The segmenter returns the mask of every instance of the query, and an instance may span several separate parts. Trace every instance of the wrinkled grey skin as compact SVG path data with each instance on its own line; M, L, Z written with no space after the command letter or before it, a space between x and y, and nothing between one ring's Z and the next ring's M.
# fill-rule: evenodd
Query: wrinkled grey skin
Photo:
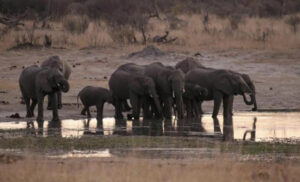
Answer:
M207 95L208 94L208 90L207 89L200 86L200 85L188 83L185 83L185 91L183 95L183 100L187 117L188 119L192 119L190 118L194 117L198 118L202 113L200 113L201 111L201 103Z
M184 88L184 74L180 71L173 68L169 66L164 66L162 63L156 62L148 65L137 65L133 63L128 63L123 65L119 67L120 70L129 71L127 72L142 74L152 78L155 84L156 90L163 105L164 115L165 118L170 119L172 116L173 96L175 100L176 112L178 118L183 118L183 105L182 96Z
M212 70L216 70L218 69L208 68L207 68L202 65L198 62L192 58L188 58L184 60L177 63L175 67L178 69L182 70L185 74L189 72L191 70L200 68L201 69ZM252 80L250 79L249 75L245 74L243 74L229 70L227 70L233 74L236 74L237 76L241 76L243 79L247 84L247 85L251 90L252 94L251 96L253 100L253 104L254 106L252 109L252 111L257 111L256 93L254 84ZM200 108L200 112L202 112L201 106Z
M112 93L113 98L115 106L115 116L117 120L123 118L122 113L122 103L129 99L131 103L133 111L133 116L135 120L139 119L140 110L145 100L151 97L154 101L156 107L159 112L161 112L161 108L159 102L158 96L155 89L155 85L152 79L142 74L134 73L129 72L118 68L111 76L109 83L109 87Z
M67 62L60 59L59 56L52 56L50 57L44 61L41 65L42 68L48 67L56 69L63 75L66 80L68 80L70 76L71 72L71 68L67 63ZM62 103L61 92L59 92L57 93L58 103L58 109L61 109L62 107ZM51 98L50 100L49 98L50 102L48 102L48 106L47 109L52 109Z
M145 76L146 75L152 78L155 83L157 92L163 104L164 114L165 118L170 119L171 119L172 115L172 106L173 98L175 99L176 113L176 114L179 119L183 118L183 103L182 96L184 89L184 76L183 72L174 68L168 66L164 66L163 64L157 62L146 66L145 72Z
M26 117L34 117L34 108L38 102L38 112L37 121L40 127L43 123L43 103L45 95L49 95L53 103L56 103L57 98L56 97L56 93L60 91L68 92L69 88L69 84L67 80L55 69L45 68L41 68L35 65L34 66L30 66L24 69L21 74L19 78L19 84L26 106L27 112ZM56 104L53 110L53 121L59 121ZM30 100L33 101L30 106Z
M112 103L112 95L110 91L108 89L100 87L86 86L78 93L77 102L79 97L81 101L84 106L84 107L81 112L82 115L85 115L87 111L87 114L88 118L91 118L91 116L89 108L91 106L96 106L97 110L97 120L102 120L103 116L103 107L105 102Z
M175 66L176 69L180 69L185 75L188 71L199 68L203 68L205 67L194 59L190 57L187 58L182 61L178 62Z
M232 126L232 123L225 123L228 122L232 122L232 115L233 95L243 95L244 101L247 105L252 105L254 102L253 92L252 91L242 77L242 76L238 75L231 71L225 70L219 70L202 68L198 68L190 71L186 74L185 79L185 83L197 84L207 89L208 93L204 100L214 100L214 107L212 116L214 120L214 126L216 132L220 132L219 123L217 117L222 100L223 102L224 129L223 130L224 132L229 129L225 126L229 125ZM246 97L246 94L250 94L252 100L248 101ZM230 134L229 139L234 138ZM231 132L233 136L233 131ZM229 128L230 130L233 128Z

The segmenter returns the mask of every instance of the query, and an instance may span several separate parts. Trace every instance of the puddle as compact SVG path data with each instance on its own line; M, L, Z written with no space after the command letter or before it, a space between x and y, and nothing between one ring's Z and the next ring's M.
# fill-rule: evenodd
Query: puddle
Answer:
M61 125L61 129L54 129L63 137L81 137L85 135L140 135L161 136L165 135L172 136L184 135L182 136L200 136L213 137L214 135L213 121L210 113L203 116L202 121L198 120L177 122L176 120L168 121L149 121L145 120L135 121L124 121L126 120L117 121L113 118L104 118L102 123L97 127L97 119L85 120L62 120ZM272 112L267 113L255 112L239 112L234 114L233 118L234 128L234 139L242 139L246 130L252 130L253 118L257 117L256 128L256 137L255 141L271 141L275 139L300 139L300 112L280 112L276 113ZM12 132L6 132L2 131L0 135L7 137L17 135L12 131L17 130L26 129L27 125L26 121L17 122L11 121L13 122L4 122L0 123L0 130L6 130ZM48 124L47 120L44 124L43 133L44 136L48 136L51 130L48 130ZM223 119L220 114L219 119L222 130ZM36 129L37 127L37 122L33 122ZM248 134L246 139L250 139L250 134Z
M87 151L75 150L71 152L58 155L49 155L50 158L59 158L63 159L68 158L109 158L113 156L111 154L108 148L104 150Z

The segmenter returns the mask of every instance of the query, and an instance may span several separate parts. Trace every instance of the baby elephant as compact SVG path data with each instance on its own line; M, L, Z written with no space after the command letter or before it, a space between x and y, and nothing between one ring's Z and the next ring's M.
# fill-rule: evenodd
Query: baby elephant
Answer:
M81 90L78 95L77 100L77 104L78 102L78 96L84 106L84 107L81 112L82 115L85 115L87 111L87 115L89 119L91 116L89 108L91 106L96 106L97 110L97 120L102 120L103 114L103 106L105 102L112 103L112 95L110 91L108 89L99 87L87 86Z

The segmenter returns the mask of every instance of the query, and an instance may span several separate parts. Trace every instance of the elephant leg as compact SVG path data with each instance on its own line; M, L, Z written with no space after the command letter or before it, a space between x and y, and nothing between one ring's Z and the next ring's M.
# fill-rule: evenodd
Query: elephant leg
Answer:
M193 118L192 117L192 106L191 102L193 102L189 99L186 103L187 117L189 119Z
M232 141L234 138L233 125L232 114L233 100L233 96L225 96L223 99L223 120L224 118L223 125L223 139L226 141Z
M89 107L86 107L87 115L88 118L91 118L92 117L90 111Z
M151 98L146 97L142 99L144 100L142 102L143 108L143 118L146 119L152 119L152 111L150 111L151 99Z
M100 103L96 105L97 111L97 118L96 116L97 122L97 128L103 126L102 124L103 122L103 107L104 103L102 103L104 102Z
M135 120L139 120L139 117L141 105L141 99L139 98L138 97L136 94L132 93L130 93L130 100L133 110L133 116Z
M122 100L121 99L117 99L116 97L115 102L115 118L118 119L123 119L122 110Z
M53 108L52 100L49 94L48 97L48 104L47 108L48 110L52 110Z
M87 107L85 105L81 112L81 115L86 115Z
M30 110L33 118L34 114L34 110L37 103L37 100L36 99L32 99L32 104L31 102Z
M198 106L198 110L201 115L204 114L202 107L202 105L203 101L199 101L197 104Z
M216 92L214 96L214 107L212 116L214 121L214 132L221 132L219 121L217 117L217 116L219 112L220 107L222 99L222 94L218 92Z
M172 102L171 97L165 97L167 98L163 98L164 108L164 112L165 118L170 119L172 118L172 104L171 106Z
M199 103L196 102L198 101L193 101L193 105L194 117L196 118L200 118L198 117L202 114L199 112Z
M58 93L57 91L57 97L58 109L61 109L62 107L62 94L60 90Z
M52 121L55 122L59 121L58 111L57 104L57 93L53 93L50 95L51 101L52 99L52 103L53 109L52 107L53 116Z
M26 117L28 118L33 117L32 112L31 114L30 103L30 99L29 98L25 98L24 96L24 99L26 107Z
M38 113L37 120L38 124L39 134L42 134L43 128L43 124L44 120L43 115L43 109L44 95L40 94L38 96Z

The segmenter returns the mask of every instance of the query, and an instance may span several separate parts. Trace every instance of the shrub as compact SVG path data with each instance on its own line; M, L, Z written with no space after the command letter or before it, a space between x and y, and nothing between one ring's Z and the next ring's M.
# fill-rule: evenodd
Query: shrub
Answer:
M89 23L88 17L87 16L73 15L68 15L64 18L63 23L63 25L66 30L72 33L76 33L79 34L83 33L87 30Z
M297 27L299 23L300 25L300 18L297 16L292 16L290 17L286 20L286 23L291 26L292 29L295 34L297 33Z

